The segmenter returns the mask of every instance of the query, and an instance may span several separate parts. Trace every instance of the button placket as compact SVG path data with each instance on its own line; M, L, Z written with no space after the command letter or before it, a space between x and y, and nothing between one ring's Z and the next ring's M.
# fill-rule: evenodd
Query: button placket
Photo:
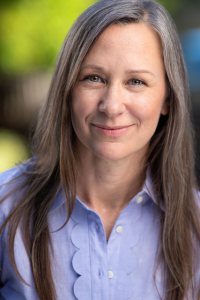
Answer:
M108 274L110 293L110 299L117 299L122 300L129 299L133 293L133 283L130 279L129 275L133 272L136 267L137 263L137 257L132 249L138 244L139 238L139 232L137 227L137 223L141 216L142 209L142 205L137 204L136 200L141 196L143 196L143 192L134 197L131 203L123 210L116 222L115 227L111 234L110 238L108 242L108 273L109 271L113 272L113 276L111 279ZM126 288L122 290L121 286L126 286ZM123 254L126 253L126 255Z
M88 215L88 220L90 224L89 228L90 250L90 254L91 276L91 284L92 286L91 299L97 299L97 295L102 295L102 299L108 300L108 296L106 293L108 289L108 284L109 280L108 280L107 276L104 276L108 270L107 265L107 246L106 239L103 229L103 225L99 216L94 212L90 212Z

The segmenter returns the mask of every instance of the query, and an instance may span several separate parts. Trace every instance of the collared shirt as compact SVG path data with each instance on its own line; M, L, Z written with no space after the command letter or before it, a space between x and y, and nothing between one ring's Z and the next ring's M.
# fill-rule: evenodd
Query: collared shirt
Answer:
M141 191L134 197L120 214L107 241L102 221L98 214L83 203L77 198L74 210L70 219L66 226L59 230L66 220L67 215L64 201L61 192L56 198L48 214L48 220L54 253L51 258L53 279L55 284L58 300L145 300L158 300L165 292L165 285L164 274L160 265L156 272L157 251L160 238L160 226L159 213L152 187L151 179L148 175L146 181ZM0 255L1 279L3 285L0 289L0 300L39 300L34 284L32 273L28 257L24 247L21 234L18 228L15 241L15 258L17 267L21 275L28 285L23 283L14 272L9 261L7 250L7 227L1 235ZM2 224L11 209L14 196L10 196L0 207L0 225ZM0 185L12 179L21 173L16 168L0 174ZM1 197L8 192L8 185L4 185L0 190Z

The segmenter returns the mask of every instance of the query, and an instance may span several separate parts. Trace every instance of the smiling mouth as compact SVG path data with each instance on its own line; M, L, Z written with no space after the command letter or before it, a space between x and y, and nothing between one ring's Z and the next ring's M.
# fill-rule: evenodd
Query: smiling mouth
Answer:
M118 126L112 127L103 125L93 124L92 123L93 128L101 134L106 135L104 136L116 137L120 136L124 134L129 131L132 127L134 125L122 126Z

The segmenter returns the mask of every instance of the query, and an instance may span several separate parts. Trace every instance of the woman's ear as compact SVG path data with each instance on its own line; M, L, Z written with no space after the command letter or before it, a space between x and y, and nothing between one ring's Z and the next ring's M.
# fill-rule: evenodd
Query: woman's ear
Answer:
M166 90L165 99L161 110L161 114L164 115L168 115L169 111L170 97L170 86L168 82L168 79L166 79Z
M161 112L162 115L168 115L169 111L169 98L165 99L165 100L162 107Z

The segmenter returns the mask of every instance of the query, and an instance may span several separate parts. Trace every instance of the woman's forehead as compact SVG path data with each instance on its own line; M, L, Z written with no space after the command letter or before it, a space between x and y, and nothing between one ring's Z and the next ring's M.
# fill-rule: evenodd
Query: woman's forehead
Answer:
M97 64L106 66L121 67L129 67L140 68L144 69L144 68L148 67L155 70L163 72L164 68L161 43L157 33L153 31L150 27L143 23L131 23L126 25L114 24L108 27L99 37L84 60L82 66L94 64L97 65Z

